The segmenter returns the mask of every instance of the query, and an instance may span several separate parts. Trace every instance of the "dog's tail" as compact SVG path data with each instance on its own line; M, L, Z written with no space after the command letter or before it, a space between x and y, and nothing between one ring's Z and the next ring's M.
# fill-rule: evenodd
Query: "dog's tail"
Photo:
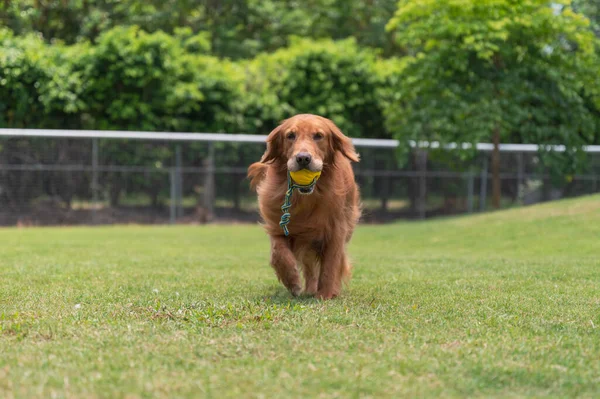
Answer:
M257 186L264 180L267 171L268 165L260 162L256 162L249 166L247 176L250 180L250 185L251 189L256 190Z

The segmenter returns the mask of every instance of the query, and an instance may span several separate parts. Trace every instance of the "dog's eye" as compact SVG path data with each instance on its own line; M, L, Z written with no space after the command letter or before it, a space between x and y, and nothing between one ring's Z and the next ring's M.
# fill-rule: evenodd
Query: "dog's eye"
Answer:
M318 132L313 135L313 139L316 141L318 141L322 139L323 139L324 135L322 133Z
M286 137L287 137L288 140L292 140L292 141L296 139L296 134L292 132L288 133Z

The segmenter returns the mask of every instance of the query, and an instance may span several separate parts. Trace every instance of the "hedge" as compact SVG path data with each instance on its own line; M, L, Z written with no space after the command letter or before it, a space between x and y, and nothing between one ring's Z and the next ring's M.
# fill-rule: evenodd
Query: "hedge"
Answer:
M216 132L267 134L280 120L299 112L318 113L334 119L347 134L358 137L387 137L383 123L386 77L377 66L379 61L376 53L359 47L353 40L335 41L293 40L291 46L271 54L263 54L253 60L235 62L211 56L207 37L182 29L171 35L161 32L147 33L137 27L117 27L102 34L93 42L83 42L72 45L47 44L37 35L18 37L6 29L0 30L0 127L76 129ZM68 205L75 196L89 196L89 176L56 174L44 182L39 173L3 173L7 187L2 194L4 201L17 205L26 204L42 192L59 197ZM19 163L34 160L50 163L89 163L89 143L81 140L10 140L0 146L1 162ZM121 141L101 141L101 163L111 165L143 165L159 169L170 166L174 158L174 145L129 143ZM113 173L102 177L103 196L116 205L123 190L149 194L156 205L167 194L162 175L124 175ZM236 146L220 144L221 149L216 166L244 166L248 159L260 157L261 146ZM207 149L206 144L188 144L183 154L185 165L200 166ZM242 174L234 178L232 190L237 191L243 178Z

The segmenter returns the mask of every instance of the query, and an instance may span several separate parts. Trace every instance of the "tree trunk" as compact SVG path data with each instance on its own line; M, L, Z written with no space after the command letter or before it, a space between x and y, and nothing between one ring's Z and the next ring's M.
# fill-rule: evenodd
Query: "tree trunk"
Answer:
M500 167L500 153L499 149L500 141L500 130L498 126L495 126L493 134L493 146L494 144L492 155L492 204L495 210L500 208L501 192Z
M375 182L380 184L376 184L376 190L375 194L380 196L381 209L385 214L388 210L388 206L390 179L388 176L381 176L379 177L375 177ZM375 162L376 167L375 170L387 171L389 169L387 159L380 159Z
M157 209L160 207L160 200L159 193L160 195L160 190L156 189L150 189L149 192L151 200L151 204L152 208ZM154 187L160 187L160 186L157 182Z
M425 220L427 212L427 163L428 155L427 151L423 150L418 150L417 156L418 158L418 178L419 182L418 209L418 217Z
M416 173L415 176L408 178L408 196L410 201L410 205L411 215L417 217L419 214L419 200L420 178ZM419 170L419 153L418 149L411 152L411 163L410 165L411 171L418 172Z
M388 195L382 195L381 200L381 204L380 206L382 211L386 213L388 212L388 204L389 200L387 196ZM383 183L387 184L388 182L386 177L383 178L387 180Z

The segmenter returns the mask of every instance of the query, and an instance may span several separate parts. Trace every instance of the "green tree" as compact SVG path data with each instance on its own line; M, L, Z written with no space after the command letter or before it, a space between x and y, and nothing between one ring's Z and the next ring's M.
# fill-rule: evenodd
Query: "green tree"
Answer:
M324 36L339 39L354 37L359 45L382 49L386 55L397 49L391 36L384 28L396 10L397 0L360 0L356 1L340 0L321 0L319 10L321 14L316 23L322 25L325 31ZM312 13L309 7L308 12Z
M0 1L0 22L19 34L34 32L40 33L46 41L63 41L67 43L73 43L84 39L94 40L104 32L114 27L122 25L130 26L137 25L150 32L162 30L173 34L177 27L196 26L201 22L205 14L204 2L189 0L26 0Z
M596 35L600 37L600 0L573 0L573 7L575 11L580 12L587 16L590 20L592 28Z
M583 167L581 146L593 141L599 125L598 62L594 52L594 39L587 18L573 11L568 0L550 2L542 0L424 0L419 2L400 0L396 14L386 28L395 34L395 39L409 54L399 84L400 95L389 109L387 126L402 140L435 140L443 143L492 141L493 205L500 207L499 144L506 140L522 142L567 145L567 156L557 157L544 152L540 154L547 164L565 175Z
M40 33L46 41L61 41L72 43L83 40L95 41L102 33L117 26L130 26L135 25L148 32L163 31L172 35L180 27L190 28L194 33L206 32L215 55L237 59L251 57L265 51L273 51L289 44L289 37L293 35L315 39L330 38L338 39L355 37L359 44L391 50L393 43L385 32L385 25L394 13L396 0L177 0L14 0L0 2L0 24L9 27L19 35L32 32Z

